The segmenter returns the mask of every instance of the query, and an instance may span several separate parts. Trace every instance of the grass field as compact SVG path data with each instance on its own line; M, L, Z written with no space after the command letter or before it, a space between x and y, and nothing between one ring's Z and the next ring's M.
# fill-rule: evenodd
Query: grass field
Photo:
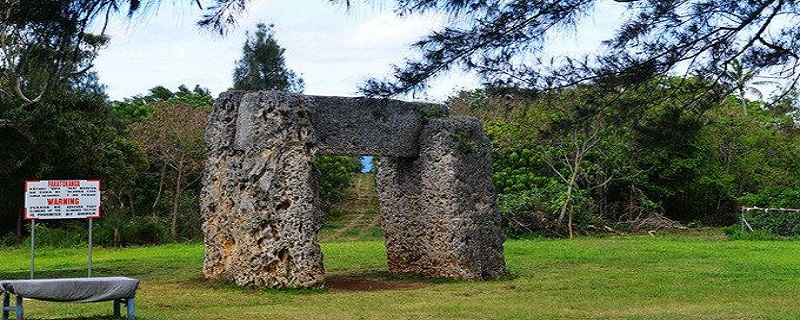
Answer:
M557 240L512 240L505 243L506 261L514 278L487 282L465 282L392 277L385 268L385 251L381 241L323 242L326 271L332 280L330 288L322 291L296 290L285 291L244 289L202 280L201 272L203 248L197 244L117 249L96 249L94 253L95 276L120 275L142 279L137 298L137 312L142 319L800 319L800 241L729 241L714 237L690 235L663 235L658 237L635 236ZM85 271L86 248L70 249L41 249L37 256L38 277L83 276ZM110 313L111 303L73 304L26 301L27 317L35 319L106 319L103 315ZM28 265L27 248L0 249L0 278L26 278Z

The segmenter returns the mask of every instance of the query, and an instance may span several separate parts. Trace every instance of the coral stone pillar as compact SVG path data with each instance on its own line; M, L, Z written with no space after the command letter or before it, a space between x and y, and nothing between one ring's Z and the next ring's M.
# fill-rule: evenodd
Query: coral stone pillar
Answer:
M321 251L317 239L317 234L323 222L318 199L318 177L313 165L315 153L312 128L307 108L308 102L303 96L275 93L274 94L232 92L223 94L217 101L214 112L210 118L206 138L208 153L201 199L201 209L204 219L205 247L206 251L203 272L207 279L229 281L241 286L282 288L287 287L317 288L323 286L324 276Z
M492 180L489 142L476 118L454 117L433 120L423 129L420 139L420 155L415 158L400 158L384 157L379 159L377 179L378 191L381 202L381 218L386 240L389 270L396 273L460 279L487 279L505 276L506 272L503 256L503 239Z

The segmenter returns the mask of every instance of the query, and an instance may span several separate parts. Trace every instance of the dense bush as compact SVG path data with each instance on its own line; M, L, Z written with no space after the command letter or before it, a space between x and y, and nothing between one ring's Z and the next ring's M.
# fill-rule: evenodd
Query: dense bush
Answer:
M756 193L747 193L739 198L740 202L744 205L765 208L800 208L800 189L784 186L768 186L763 188L758 189Z
M758 241L769 240L796 240L800 239L800 235L796 234L792 236L783 236L777 235L773 233L768 230L757 230L751 231L747 230L743 231L739 225L731 225L733 226L725 227L724 231L728 239L733 240L754 240Z
M38 249L40 247L47 248L62 248L87 246L88 242L88 222L84 219L78 220L54 221L45 221L39 220L35 225L35 245ZM30 237L26 240L26 245L30 246Z
M153 216L146 217L142 216L126 218L120 229L115 231L112 219L101 218L93 221L92 239L94 245L105 246L151 245L164 243L170 240L169 230L166 223ZM88 221L81 219L79 220L57 220L49 221L39 220L35 226L35 241L36 247L51 248L85 247L88 243ZM26 245L30 246L30 236L26 241Z

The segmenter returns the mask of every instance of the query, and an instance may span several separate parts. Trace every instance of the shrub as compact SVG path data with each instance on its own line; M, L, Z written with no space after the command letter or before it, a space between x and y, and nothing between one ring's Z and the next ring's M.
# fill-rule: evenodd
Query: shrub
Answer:
M515 238L520 237L527 233L542 233L553 236L562 236L567 233L567 217L559 226L558 216L566 196L566 186L555 179L545 179L546 183L542 185L535 184L522 191L498 194L498 210L503 220L504 231L507 236ZM583 190L575 189L572 194L573 226L577 232L585 232L589 226L594 223L595 217L588 208L591 202L587 194Z
M161 221L161 220L151 216L141 216L137 217L133 217L123 226L121 239L123 245L153 245L168 242L170 238L170 233L167 227L168 223Z
M152 216L134 216L125 218L119 229L119 245L123 246L136 245L154 245L169 242L170 238L168 227L168 223ZM111 219L103 220L101 219L95 228L93 237L96 244L106 246L114 246L114 227Z
M58 248L65 248L85 246L88 244L88 225L83 224L78 221L65 221L55 222L61 226L56 227L52 223L39 220L35 225L35 247ZM30 246L30 236L26 241L26 246ZM84 219L80 219L81 222L88 223ZM51 226L46 225L51 223Z
M0 235L0 247L10 247L14 245L13 237L12 234L7 234L5 235Z

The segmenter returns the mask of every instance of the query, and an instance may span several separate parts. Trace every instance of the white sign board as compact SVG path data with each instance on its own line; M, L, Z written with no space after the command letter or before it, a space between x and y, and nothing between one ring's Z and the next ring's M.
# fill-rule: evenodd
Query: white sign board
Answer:
M25 202L25 219L31 220L44 219L100 218L100 180L39 180L37 181L26 181Z

